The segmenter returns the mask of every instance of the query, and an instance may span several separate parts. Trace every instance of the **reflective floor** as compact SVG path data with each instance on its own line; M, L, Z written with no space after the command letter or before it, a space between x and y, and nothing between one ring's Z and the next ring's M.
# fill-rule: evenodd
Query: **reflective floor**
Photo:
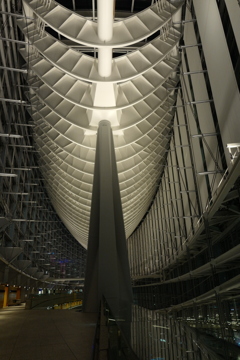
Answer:
M4 309L0 309L0 359L3 360L64 360L90 360L92 346L95 330L97 314L85 314L72 310L25 310L23 306L16 306Z

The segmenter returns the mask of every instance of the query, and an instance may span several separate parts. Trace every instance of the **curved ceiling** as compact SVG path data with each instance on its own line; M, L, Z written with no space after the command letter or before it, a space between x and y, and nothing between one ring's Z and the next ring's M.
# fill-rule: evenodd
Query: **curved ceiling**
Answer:
M114 22L112 39L106 43L98 39L96 22L85 18L53 1L24 0L25 13L32 19L20 19L17 24L25 36L28 44L20 50L28 65L28 82L30 86L29 99L31 103L30 113L35 125L35 143L40 155L40 165L51 200L62 221L78 241L86 248L87 244L95 154L96 136L99 120L109 120L112 124L125 226L127 237L133 232L147 211L155 193L167 152L172 123L175 94L174 89L178 82L177 70L179 61L177 47L181 35L172 23L180 18L182 2L159 1L152 6L127 18ZM111 73L109 77L100 77L98 69L97 49L106 47L112 49L114 56L111 61ZM82 45L88 46L87 53L80 51ZM115 47L122 49L120 57ZM89 49L92 49L93 56L89 56ZM55 37L51 35L52 29L55 33ZM134 49L128 47L134 43Z

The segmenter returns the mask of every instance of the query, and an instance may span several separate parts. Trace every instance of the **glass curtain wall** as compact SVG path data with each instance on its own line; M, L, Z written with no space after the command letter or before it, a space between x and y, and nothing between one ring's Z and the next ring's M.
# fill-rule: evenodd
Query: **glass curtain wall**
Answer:
M226 157L226 144L223 139L223 130L219 123L201 37L198 25L198 17L195 12L194 1L187 1L183 17L184 34L180 47L182 62L180 70L180 78L177 101L174 107L176 111L165 165L162 174L161 181L154 200L148 212L137 229L128 240L128 247L135 302L135 320L132 340L137 353L141 359L238 359L240 355L239 342L239 277L240 273L238 256L240 236L239 215L240 208L239 187L239 171L233 180L232 175L239 159L230 155Z

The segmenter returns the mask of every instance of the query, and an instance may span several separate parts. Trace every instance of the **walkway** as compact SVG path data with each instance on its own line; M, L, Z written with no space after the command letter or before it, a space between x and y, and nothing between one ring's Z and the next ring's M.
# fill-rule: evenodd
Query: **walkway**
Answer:
M16 306L4 309L0 309L0 359L5 360L90 360L92 344L95 331L95 327L97 314L86 314L72 310L25 310L24 306Z

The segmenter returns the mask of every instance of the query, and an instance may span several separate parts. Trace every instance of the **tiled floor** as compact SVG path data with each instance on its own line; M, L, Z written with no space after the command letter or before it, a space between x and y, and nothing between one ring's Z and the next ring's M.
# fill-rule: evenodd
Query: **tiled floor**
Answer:
M97 314L86 314L71 310L25 310L23 306L17 306L15 307L9 307L5 309L0 309L0 359L5 360L90 360L91 356L91 351L95 329Z

